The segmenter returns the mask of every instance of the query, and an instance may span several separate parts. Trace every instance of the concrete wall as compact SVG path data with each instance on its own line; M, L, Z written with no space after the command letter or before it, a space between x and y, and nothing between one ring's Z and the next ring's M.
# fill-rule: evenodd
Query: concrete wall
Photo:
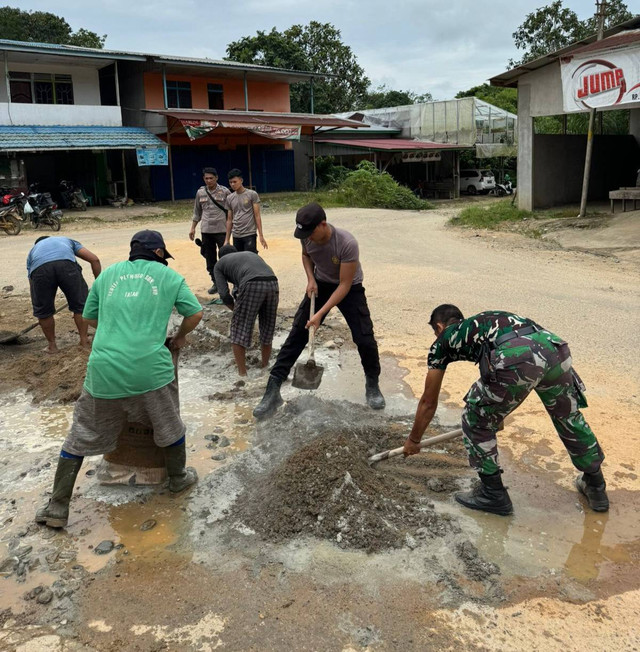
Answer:
M530 101L532 89L530 84L518 83L518 170L517 191L518 205L521 210L533 210L533 159L534 151L533 128L533 119L530 112Z
M556 62L534 71L523 76L519 82L518 88L525 84L531 86L530 105L529 112L532 117L558 115L563 113L563 99L560 66L559 62ZM518 114L520 118L520 110Z
M9 72L26 72L49 73L71 75L72 79L74 98L74 105L101 105L100 97L98 69L93 67L68 65L32 64L19 64L9 63ZM7 85L3 83L0 86L0 102L8 102Z
M209 109L207 83L221 83L223 87L224 110L245 110L244 85L242 79L220 79L213 76L209 78L185 75L167 74L167 81L183 81L191 83L192 103L192 109ZM290 113L290 105L289 84L276 82L263 82L249 81L247 85L249 110L254 111L281 112ZM164 93L161 74L146 72L144 76L144 82L146 109L164 109Z
M120 106L66 105L9 103L0 103L0 125L27 126L31 125L44 126L58 125L67 126L122 126L122 120Z
M630 118L629 133L634 136L640 146L640 108L635 108L630 110Z
M560 205L580 202L587 135L535 135L533 141L533 209L539 209ZM623 186L635 185L636 171L640 165L640 147L633 136L595 136L588 200L608 200L608 192ZM520 196L521 170L518 174L519 181L518 192Z

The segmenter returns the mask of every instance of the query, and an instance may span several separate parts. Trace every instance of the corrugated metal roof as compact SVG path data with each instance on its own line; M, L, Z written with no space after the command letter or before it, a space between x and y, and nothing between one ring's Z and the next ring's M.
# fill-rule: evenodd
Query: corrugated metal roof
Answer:
M610 50L635 44L640 42L640 28L633 30L629 30L593 43L584 46L572 51L571 56L603 50Z
M149 53L104 49L89 48L62 44L16 41L4 39L0 39L0 50L5 50L22 52L45 53L56 55L119 60L130 60L163 64L172 64L178 66L185 66L192 65L227 69L232 70L260 72L275 74L286 77L293 77L300 80L314 77L318 78L334 76L325 74L306 71L299 71L256 64L249 64L226 60L218 60L206 58L198 58Z
M467 149L470 147L453 144L445 144L426 141L419 141L399 138L397 139L325 139L317 139L316 142L352 147L360 149L366 149L384 151L393 151L430 150L455 149Z
M0 151L33 151L79 149L133 149L144 146L166 146L166 143L145 129L137 127L66 126L0 126Z
M253 125L305 126L330 127L348 127L357 128L370 126L360 122L337 117L333 115L317 114L282 113L246 111L234 111L172 110L146 110L149 112L161 114L179 120L199 120L223 122L242 123Z
M527 73L546 66L555 62L561 57L572 55L577 51L596 42L598 37L594 34L586 38L575 42L570 45L504 72L489 79L490 84L494 86L505 87L517 87L518 78ZM612 36L640 28L640 15L636 15L631 19L625 22L610 28L604 31L605 40Z

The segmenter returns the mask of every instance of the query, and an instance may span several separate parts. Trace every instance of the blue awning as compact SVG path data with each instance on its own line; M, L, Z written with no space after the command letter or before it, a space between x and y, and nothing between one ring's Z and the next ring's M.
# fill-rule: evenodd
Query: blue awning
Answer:
M166 143L145 129L140 127L73 126L0 126L0 152L69 150L116 149L134 149L142 147L165 147Z

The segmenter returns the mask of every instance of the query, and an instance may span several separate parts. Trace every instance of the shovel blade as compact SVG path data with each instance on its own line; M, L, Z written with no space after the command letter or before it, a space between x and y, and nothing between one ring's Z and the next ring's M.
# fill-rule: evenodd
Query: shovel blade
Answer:
M305 363L298 363L295 368L292 382L292 386L301 389L314 390L318 388L321 382L322 376L324 371L324 367L316 364L314 360L310 359Z

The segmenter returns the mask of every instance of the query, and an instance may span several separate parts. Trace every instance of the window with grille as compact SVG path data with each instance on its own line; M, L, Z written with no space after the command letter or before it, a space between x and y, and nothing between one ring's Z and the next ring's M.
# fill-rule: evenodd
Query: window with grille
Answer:
M9 77L11 101L17 103L60 104L74 104L73 86L71 75L46 73L11 72Z
M175 81L166 80L166 84L167 102L168 108L192 108L191 82Z
M215 83L208 83L207 87L208 89L208 99L209 109L224 109L224 102L223 85Z

